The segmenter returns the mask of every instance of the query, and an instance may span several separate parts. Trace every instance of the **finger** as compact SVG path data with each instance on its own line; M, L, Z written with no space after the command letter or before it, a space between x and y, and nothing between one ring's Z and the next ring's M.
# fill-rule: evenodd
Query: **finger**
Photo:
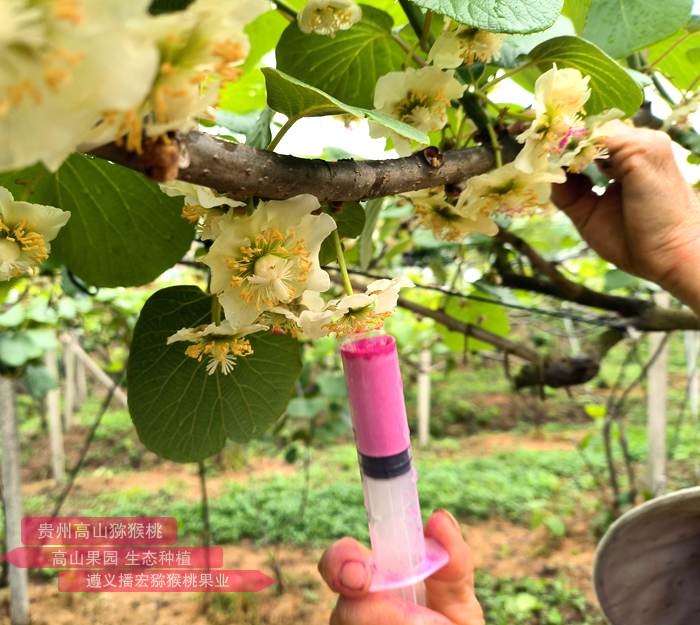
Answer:
M579 174L570 174L565 182L561 184L555 184L552 188L552 200L559 208L568 213L571 210L581 209L585 205L591 204L595 198L595 194L592 191L592 184L590 180L587 176Z
M428 607L440 612L457 625L484 625L483 614L474 592L473 560L470 548L463 538L459 524L446 510L437 510L429 519L425 531L426 536L434 539L448 552L450 559L446 565L426 580L426 593Z
M672 142L667 133L655 130L625 127L625 128L608 136L605 141L605 146L609 153L609 169L614 177L619 180L632 173L639 172L645 173L650 169L677 170L672 150Z
M370 553L368 549L352 538L346 537L335 543L325 551L318 565L319 571L327 584L333 591L349 598L359 598L365 596L368 592L371 581Z
M430 609L401 601L385 593L373 593L358 600L341 596L330 618L330 625L453 625L446 617Z

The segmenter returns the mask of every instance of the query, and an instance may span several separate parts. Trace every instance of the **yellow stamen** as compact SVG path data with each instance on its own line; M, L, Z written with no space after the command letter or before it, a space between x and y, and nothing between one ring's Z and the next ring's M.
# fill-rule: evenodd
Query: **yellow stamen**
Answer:
M181 213L181 217L190 223L196 223L202 218L206 217L208 214L208 210L199 205L187 205L187 204L183 206Z
M56 91L61 84L69 78L70 74L67 70L60 68L52 67L46 67L43 72L44 79L50 89Z
M234 337L223 339L217 339L209 341L202 340L187 347L185 351L185 355L200 362L205 356L210 358L206 368L208 373L211 375L219 369L224 376L231 372L235 366L237 358L241 357L245 357L253 354L253 349L248 339L240 337Z
M329 332L335 333L337 337L364 333L381 329L385 319L392 315L390 312L380 313L373 313L370 309L359 311L352 310L341 317L325 326Z
M71 22L76 25L80 24L82 20L81 4L79 0L53 0L53 13L56 18Z
M30 256L34 261L38 263L47 259L49 255L46 242L41 234L31 231L27 231L27 222L23 220L13 228L12 235L6 238L14 240L22 247L22 251Z

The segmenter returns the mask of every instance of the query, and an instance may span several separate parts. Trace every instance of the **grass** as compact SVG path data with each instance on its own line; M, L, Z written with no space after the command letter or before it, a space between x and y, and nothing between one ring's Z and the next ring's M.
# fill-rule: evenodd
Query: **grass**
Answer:
M302 474L277 475L244 483L231 482L225 494L210 501L213 540L220 544L233 543L245 538L266 542L296 545L319 545L348 534L367 540L367 526L354 449L347 444L332 449L312 466L308 494L305 502L305 484ZM472 459L427 458L417 463L420 478L419 485L423 510L427 513L438 507L445 507L464 520L480 520L495 516L528 525L535 515L550 514L567 517L581 502L580 493L594 488L593 481L585 475L583 462L576 452L553 451L549 452L521 451ZM201 527L199 503L181 500L178 485L174 484L155 493L139 488L83 498L76 494L70 501L66 510L88 515L104 514L129 516L166 514L176 516L181 524L181 535L186 539L199 536ZM38 513L46 510L46 498L28 498L26 505L28 511Z
M485 621L490 625L604 625L605 622L597 609L588 602L584 596L563 579L537 579L528 577L515 579L491 576L484 573L477 572L475 583L477 595L484 610Z
M457 440L445 439L436 443L431 450L419 452L417 463L422 510L426 513L443 506L463 520L471 522L492 518L501 518L527 526L543 523L555 532L566 532L565 528L556 530L569 517L581 509L593 514L597 505L597 486L580 453L574 449L541 451L524 450L472 458L464 456ZM348 444L339 444L314 452L307 493L302 471L258 477L246 482L231 482L224 494L210 501L213 540L220 544L234 543L242 539L294 545L321 545L344 535L352 535L367 541L367 527L354 447ZM133 487L128 490L91 495L72 494L64 511L88 515L173 515L179 519L181 536L186 540L196 541L202 529L199 502L181 498L181 484L175 480L155 493L147 488ZM674 488L693 485L698 481L691 465L697 440L694 424L688 423L681 429L672 478ZM628 431L631 453L642 475L646 452L646 431L642 425L629 425ZM590 464L601 476L606 477L603 450L599 437L593 436L584 452ZM29 497L25 505L28 513L46 513L50 508L48 497Z

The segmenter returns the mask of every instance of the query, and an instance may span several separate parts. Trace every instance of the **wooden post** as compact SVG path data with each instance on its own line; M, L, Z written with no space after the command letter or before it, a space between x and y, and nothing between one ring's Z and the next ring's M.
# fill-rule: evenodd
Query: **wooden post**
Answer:
M64 369L63 402L63 418L64 430L67 432L72 426L75 403L75 378L76 358L69 343L64 343L63 358Z
M57 354L53 351L48 351L44 357L44 364L49 373L57 383L57 387L49 391L46 396L45 402L50 448L52 476L56 482L60 483L65 480L65 456L62 425L60 403L60 380L57 359Z
M668 344L660 347L666 336L662 333L655 332L649 334L649 353L651 357L658 352L658 356L648 370L647 379L647 411L649 460L648 461L648 477L650 489L654 496L662 495L666 484L666 412L668 388ZM670 297L667 293L661 293L655 299L660 306L668 306Z
M77 340L72 335L65 334L61 338L65 351L71 351L75 358L85 366L87 372L91 374L96 381L105 387L106 390L111 390L114 384L112 378L106 373L102 369L84 350ZM122 387L118 387L114 393L114 399L120 403L124 408L128 408L127 396Z
M698 361L700 358L700 332L694 331L686 331L684 334L684 342L686 359L687 375L688 403L691 416L697 416L700 412L700 373L698 369Z
M567 335L568 340L571 350L571 356L578 356L581 352L581 347L580 342L576 334L574 325L571 319L567 317L563 317L563 322L564 328Z
M428 348L420 351L417 393L417 413L419 446L424 447L428 445L429 441L430 417L431 367L431 352Z
M76 364L76 408L79 410L86 400L88 395L87 378L86 369L84 364L81 359L77 359Z
M20 453L17 426L16 404L14 380L0 375L0 417L2 460L1 466L2 490L5 514L5 539L7 552L21 546L21 521L23 513L20 473ZM17 567L8 563L10 614L10 625L27 625L29 621L29 602L27 569Z

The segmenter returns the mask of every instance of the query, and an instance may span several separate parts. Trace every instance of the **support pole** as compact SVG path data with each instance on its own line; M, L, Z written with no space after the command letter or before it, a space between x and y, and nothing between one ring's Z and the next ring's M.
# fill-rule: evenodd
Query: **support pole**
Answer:
M84 365L88 373L100 384L108 391L112 391L114 384L112 379L84 350L75 337L69 334L65 334L60 337L66 351L71 351L76 360ZM128 409L128 405L127 396L123 388L119 387L114 391L114 399L120 403L123 407Z
M1 433L0 442L2 453L1 474L5 516L5 539L7 552L21 546L21 521L23 513L20 472L20 453L17 426L16 404L14 380L0 375L0 423ZM30 619L27 569L19 568L12 564L8 563L10 618L11 625L28 625Z
M86 369L84 363L78 359L76 363L76 409L80 409L86 400L88 395L87 378Z
M48 391L45 401L45 405L50 447L51 464L52 476L57 483L62 483L65 479L65 455L61 415L60 402L60 379L56 352L50 351L44 355L44 364L50 375L57 382L57 387Z
M650 489L654 496L662 495L666 484L666 431L667 417L666 413L668 389L668 342L660 350L656 359L648 369L647 380L647 407L649 455L648 476ZM663 333L649 333L649 355L655 354L660 347L664 338ZM667 306L669 301L668 293L662 293L656 298L659 305Z
M700 358L700 333L693 331L688 331L684 333L684 340L687 371L688 405L691 415L697 417L700 411L700 373L698 369L698 361Z
M68 344L64 344L63 359L64 367L63 418L64 430L67 432L72 427L75 404L75 375L76 359L72 349L70 349Z
M424 349L420 352L419 361L419 366L417 396L417 413L419 446L423 447L427 446L429 442L430 420L431 367L431 351L428 349Z

